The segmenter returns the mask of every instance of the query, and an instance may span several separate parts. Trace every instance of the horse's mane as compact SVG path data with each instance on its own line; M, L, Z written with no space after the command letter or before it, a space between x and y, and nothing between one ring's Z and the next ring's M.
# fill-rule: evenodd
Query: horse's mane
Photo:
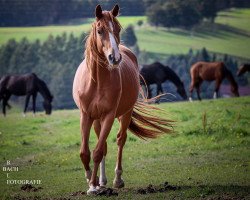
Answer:
M37 77L38 87L39 90L43 97L50 101L52 101L53 96L51 94L45 82Z
M178 88L178 86L182 86L183 83L182 82L180 78L173 69L172 69L168 66L164 66L164 69L166 73L169 77L169 81L170 79Z
M101 65L99 66L104 67L108 66L108 62L106 58L102 53L98 51L96 40L97 40L96 31L96 23L100 22L104 29L111 31L109 26L108 19L109 17L114 25L115 24L121 28L122 28L121 24L119 22L111 13L112 12L103 11L104 15L98 22L94 22L92 25L92 29L90 32L90 33L87 38L85 45L85 56L87 68L88 68L92 77L92 66L94 66L96 64ZM117 40L118 42L118 38L114 38Z

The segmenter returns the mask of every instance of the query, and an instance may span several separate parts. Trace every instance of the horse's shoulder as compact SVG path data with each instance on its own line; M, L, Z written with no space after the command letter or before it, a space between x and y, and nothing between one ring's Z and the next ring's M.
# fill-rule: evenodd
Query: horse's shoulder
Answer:
M138 65L137 62L137 57L135 55L130 49L123 45L120 45L120 51L127 56L134 62Z

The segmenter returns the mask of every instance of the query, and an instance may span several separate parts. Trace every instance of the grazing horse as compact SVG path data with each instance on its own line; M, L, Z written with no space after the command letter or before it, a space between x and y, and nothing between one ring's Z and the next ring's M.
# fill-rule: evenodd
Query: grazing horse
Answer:
M242 75L248 71L249 73L250 69L250 64L243 64L239 69L237 72L237 76L241 76Z
M24 109L24 115L25 115L28 105L30 97L32 96L33 100L33 112L35 115L36 109L36 99L38 91L44 98L43 106L45 110L46 114L51 114L52 107L51 104L53 97L50 92L45 82L37 77L37 75L33 73L30 74L18 75L7 75L1 78L0 83L0 101L2 98L3 102L2 109L4 115L6 115L6 106L8 105L8 101L11 96L11 95L22 96L26 95L26 99Z
M122 178L122 154L127 136L127 129L137 136L144 139L149 138L154 138L162 134L171 132L171 120L163 119L152 114L153 107L137 100L140 91L139 78L139 69L136 56L127 48L120 44L120 34L121 26L116 17L119 12L119 6L115 5L111 11L102 11L101 5L97 5L95 12L96 20L92 25L92 29L87 39L85 46L85 58L78 68L76 72L73 84L73 98L80 111L80 125L82 138L80 150L80 155L85 171L85 176L89 184L89 188L87 194L95 194L98 190L99 186L105 186L107 182L105 171L105 157L107 153L107 143L106 141L114 121L117 118L120 124L120 128L117 135L118 152L113 185L116 188L124 187L124 182ZM98 140L92 155L94 164L92 172L89 164L90 160L89 138L92 125L98 138ZM100 179L97 178L97 172L100 164Z
M203 81L216 81L215 87L214 98L218 98L218 92L221 84L224 78L227 78L231 85L231 92L237 97L239 96L238 87L238 86L232 74L227 68L223 62L196 62L190 69L191 80L190 91L190 102L192 99L192 94L194 87L196 88L198 99L201 100L200 93L200 88Z
M149 96L150 99L152 97L150 87L151 84L157 84L157 95L159 95L161 93L163 93L162 84L163 83L168 80L172 82L177 88L177 93L179 93L182 98L186 100L188 98L187 97L183 82L182 82L178 76L170 67L162 65L161 63L157 62L154 63L149 65L143 65L140 71L140 73L142 76L144 80L141 81L142 85L145 85L146 83L147 87Z

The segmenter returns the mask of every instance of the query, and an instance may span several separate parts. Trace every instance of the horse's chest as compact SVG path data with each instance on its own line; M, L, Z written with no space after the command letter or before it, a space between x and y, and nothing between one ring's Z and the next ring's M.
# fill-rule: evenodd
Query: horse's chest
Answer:
M83 110L92 118L96 119L101 118L101 116L111 112L113 112L116 110L118 102L120 97L120 93L118 92L113 93L103 90L104 91L93 92L92 94L84 95L80 98L82 99L81 103L83 107Z

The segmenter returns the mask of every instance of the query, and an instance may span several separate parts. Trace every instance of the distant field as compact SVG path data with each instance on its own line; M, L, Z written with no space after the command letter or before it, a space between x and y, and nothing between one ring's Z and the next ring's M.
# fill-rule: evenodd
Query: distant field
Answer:
M24 37L28 38L29 40L34 41L39 38L41 41L45 41L50 34L55 36L63 33L64 32L68 33L72 33L76 36L80 36L84 31L85 33L89 31L91 27L90 23L92 23L94 19L93 17L93 19L89 19L73 20L72 23L67 24L69 25L54 25L50 26L30 27L26 27L0 28L0 45L6 43L9 39L14 38L17 40L21 40ZM131 24L135 24L140 20L144 20L147 18L138 16L122 17L122 16L118 18L123 27L125 27Z
M245 58L250 58L250 53L249 49L250 45L250 9L233 9L229 11L220 12L213 25L206 23L202 26L194 29L192 36L190 32L179 29L173 29L169 30L164 28L158 28L147 26L137 29L136 34L141 51L142 50L153 53L158 54L174 54L187 53L190 48L196 50L206 47L210 51L220 53L224 53Z
M175 135L166 135L154 140L142 141L129 132L123 155L123 177L125 181L125 189L118 190L119 196L108 198L112 199L197 199L250 199L250 164L249 160L250 148L250 97L242 97L212 100L197 101L193 102L165 103L159 106L167 112L165 117L176 120ZM25 200L32 199L108 199L105 197L71 196L71 194L80 191L86 191L88 187L84 177L84 171L79 156L80 141L79 120L79 110L62 110L54 111L50 117L39 112L35 118L30 112L25 119L21 114L21 109L14 108L8 112L6 119L0 114L0 162L1 166L0 181L0 199L21 199ZM119 124L116 122L108 138L108 153L106 161L108 181L108 187L112 187L117 150L116 139ZM25 192L20 189L22 185L6 185L6 179L42 180L42 189L36 192ZM137 193L138 188L144 188L151 184L157 186L167 181L171 185L180 186L179 190L143 195ZM1 170L4 165L8 159L13 165L19 167L19 172L10 172L8 179L6 173ZM90 146L92 151L96 143L96 136L92 131L90 139Z
M174 54L187 53L190 48L197 50L205 47L210 51L219 53L232 55L244 58L250 59L250 53L249 49L250 45L250 9L231 9L231 10L220 12L213 25L205 21L201 26L195 28L192 32L179 29L167 29L160 27L156 28L148 25L146 22L147 21L145 16L137 17L118 17L124 28L129 24L136 24L138 20L142 20L146 23L140 27L136 26L136 34L140 50L144 50L152 54L164 56L168 54ZM72 23L68 25L49 26L39 27L15 28L0 28L0 45L6 43L10 38L14 38L18 40L25 36L32 41L39 39L43 42L49 34L56 35L66 32L68 33L73 32L77 37L83 32L87 32L90 28L90 23L93 19L80 20L72 21Z

